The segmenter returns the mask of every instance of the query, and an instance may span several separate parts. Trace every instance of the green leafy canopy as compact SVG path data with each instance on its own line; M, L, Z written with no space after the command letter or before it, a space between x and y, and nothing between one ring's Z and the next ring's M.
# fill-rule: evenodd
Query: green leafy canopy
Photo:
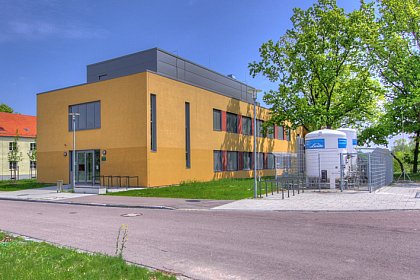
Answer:
M368 23L372 20L371 5L362 4L363 8L347 13L332 0L320 0L306 11L296 7L291 19L293 26L276 42L271 40L263 44L260 48L261 61L248 64L252 77L261 74L273 82L279 83L278 89L266 92L263 99L272 109L271 122L282 125L289 123L294 127L302 126L309 131L318 129L322 127L335 128L342 126L363 126L365 122L374 120L379 114L381 108L377 105L383 95L383 90L379 82L372 77L368 51L362 39L370 27Z
M1 103L0 106L0 112L13 113L14 111L11 107L3 103Z

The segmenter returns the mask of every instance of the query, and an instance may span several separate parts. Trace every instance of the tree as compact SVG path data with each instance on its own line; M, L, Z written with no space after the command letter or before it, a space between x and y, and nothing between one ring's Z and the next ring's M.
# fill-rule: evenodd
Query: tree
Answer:
M13 113L15 111L12 108L7 105L3 103L1 103L0 106L0 112L2 112Z
M383 93L380 83L373 79L371 75L367 49L362 39L369 26L372 4L367 5L362 3L363 8L347 13L343 9L338 7L335 0L320 0L307 10L295 8L291 20L294 28L288 30L277 42L271 40L263 44L260 48L261 61L249 63L250 73L254 77L260 73L272 82L279 82L278 90L271 90L264 95L264 101L272 108L271 122L281 125L290 123L293 128L301 126L310 131L324 127L335 128L342 126L360 126L367 122L375 119L378 114L380 108L377 103Z
M35 162L37 161L37 149L35 144L35 148L31 150L27 153L29 160Z
M403 138L404 139L399 139L395 140L394 145L391 150L396 154L401 158L402 158L404 163L410 165L412 164L412 155L414 151L415 144L412 140Z
M388 90L386 96L385 114L365 132L363 137L375 143L380 144L387 142L386 137L403 133L414 135L415 144L412 163L412 173L418 172L418 168L420 137L420 4L419 0L377 0L377 12L379 16L370 23L371 28L366 39L371 56L371 64L379 77Z

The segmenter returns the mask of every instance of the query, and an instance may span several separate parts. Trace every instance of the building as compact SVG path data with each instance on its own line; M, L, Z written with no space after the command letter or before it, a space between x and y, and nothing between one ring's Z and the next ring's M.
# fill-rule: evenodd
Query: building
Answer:
M139 176L139 185L149 187L176 184L185 181L204 181L222 178L243 178L252 176L253 126L253 113L252 94L253 88L233 78L218 73L160 49L156 48L86 66L87 67L87 83L66 88L41 93L37 95L38 131L38 179L43 182L54 182L59 179L69 184L72 170L72 124L69 112L80 113L76 120L76 141L77 145L76 182L80 184L90 184L101 176ZM269 118L269 110L257 107L258 156L257 161L260 175L274 174L274 152L290 152L294 146L295 133L278 126L264 138L260 129L263 121Z
M36 178L36 136L37 132L36 127L36 116L31 116L0 112L0 180L21 179ZM16 161L10 160L10 156L14 151L17 156Z

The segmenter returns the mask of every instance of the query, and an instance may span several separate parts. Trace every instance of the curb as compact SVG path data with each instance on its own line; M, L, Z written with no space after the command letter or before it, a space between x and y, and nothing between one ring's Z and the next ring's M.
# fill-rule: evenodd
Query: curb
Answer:
M210 210L221 211L227 211L260 212L285 212L308 213L335 213L358 212L393 212L416 211L420 211L420 209L418 208L413 208L403 209L399 208L381 209L357 209L335 210L321 210L299 209L236 209L231 208L227 209L212 209ZM178 209L181 210L195 210L193 209Z
M178 209L172 207L166 206L155 206L139 205L135 205L113 204L89 203L74 202L60 201L37 200L22 199L12 198L1 198L0 196L0 200L9 201L27 202L38 203L60 204L65 205L87 206L98 207L120 208L127 208L148 209L169 210L176 210Z

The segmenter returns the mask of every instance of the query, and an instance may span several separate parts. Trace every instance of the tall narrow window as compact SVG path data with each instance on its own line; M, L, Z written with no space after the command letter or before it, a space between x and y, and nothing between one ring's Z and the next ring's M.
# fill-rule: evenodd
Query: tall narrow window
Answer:
M244 117L243 115L242 120L242 133L245 135L251 135L252 131L252 119L248 117Z
M278 132L277 139L282 140L284 140L284 126L279 126L277 132Z
M234 171L238 170L238 152L228 151L227 154L227 170L230 171Z
M264 121L260 120L257 120L256 123L257 127L256 128L256 135L259 137L264 137L263 132L263 125Z
M238 116L235 114L231 113L227 113L227 132L236 133L238 132Z
M150 119L151 125L150 123L151 143L151 150L153 151L157 151L157 133L156 114L156 95L152 94L150 96Z
M186 168L190 168L191 166L191 156L190 137L190 105L187 101L185 104L185 135L186 159Z
M251 169L252 157L252 153L250 152L244 152L243 155L243 170L249 170Z
M257 159L256 161L257 165L257 169L260 170L264 169L264 153L258 152L257 155Z
M275 159L274 154L270 153L268 154L267 155L267 169L274 169L275 167Z
M291 140L291 129L292 128L288 127L284 129L286 129L286 140L289 141Z
M222 127L221 115L221 111L216 109L213 109L213 130L217 131L221 131Z
M223 171L222 158L222 151L216 150L214 152L213 150L214 167L214 171L217 172Z
M271 139L275 138L274 137L274 126L269 126L267 129L267 137Z

